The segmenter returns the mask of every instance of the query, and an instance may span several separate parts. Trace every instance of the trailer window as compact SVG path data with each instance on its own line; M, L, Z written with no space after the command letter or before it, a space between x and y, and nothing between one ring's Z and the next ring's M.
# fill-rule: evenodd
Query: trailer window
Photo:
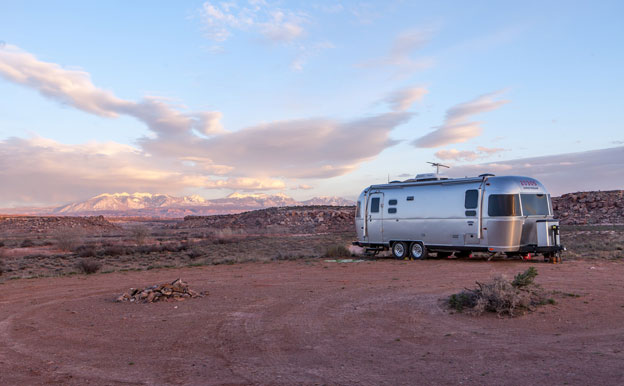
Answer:
M393 214L397 213L397 208L393 207L389 208L388 207L388 212L389 214Z
M380 204L380 198L378 197L376 197L371 199L371 210L370 208L371 213L377 213L379 212Z
M468 209L473 209L477 208L478 204L478 190L474 189L472 190L467 190L465 194L465 208Z
M414 200L414 196L407 196L407 201L413 201Z
M519 197L518 195L504 194L493 194L489 196L488 203L488 216L520 216L520 208Z
M389 205L397 205L397 201L396 199L392 199L388 201Z
M361 218L361 201L357 201L356 208L356 218Z
M549 215L548 195L544 194L521 194L522 206L522 212L524 216L539 215Z

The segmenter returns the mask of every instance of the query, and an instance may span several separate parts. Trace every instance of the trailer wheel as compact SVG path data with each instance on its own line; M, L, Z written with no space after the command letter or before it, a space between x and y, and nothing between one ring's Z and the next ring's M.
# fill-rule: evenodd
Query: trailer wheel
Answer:
M407 246L404 242L398 241L400 242L395 242L392 246L392 252L394 257L399 260L403 260L407 255Z
M412 242L410 249L410 253L413 259L422 259L426 258L428 253L426 248L422 243L418 242L414 242L413 244Z

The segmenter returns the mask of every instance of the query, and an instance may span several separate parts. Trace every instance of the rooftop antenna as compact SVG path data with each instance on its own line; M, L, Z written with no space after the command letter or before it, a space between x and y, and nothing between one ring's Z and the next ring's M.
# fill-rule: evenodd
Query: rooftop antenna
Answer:
M450 166L444 165L440 163L428 162L426 163L428 163L435 167L436 167L436 174L439 174L439 168L442 167L446 168L450 168Z

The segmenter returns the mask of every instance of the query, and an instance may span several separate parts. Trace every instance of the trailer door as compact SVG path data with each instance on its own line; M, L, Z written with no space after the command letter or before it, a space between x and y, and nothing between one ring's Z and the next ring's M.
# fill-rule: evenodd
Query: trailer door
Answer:
M463 244L466 245L480 244L480 215L480 190L476 189L469 189L465 191L465 206L464 204L466 218L463 226L464 230L463 232L464 236Z
M367 229L368 243L383 243L383 207L384 193L373 193L369 195L367 207L368 218L366 219L367 223Z

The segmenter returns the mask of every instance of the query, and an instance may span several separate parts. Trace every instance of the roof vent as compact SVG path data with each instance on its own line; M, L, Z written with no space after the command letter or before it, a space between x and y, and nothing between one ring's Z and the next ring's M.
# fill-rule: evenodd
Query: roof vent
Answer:
M448 180L448 177L444 175L436 173L425 173L423 174L419 174L415 176L414 180L418 182L428 181L447 180Z

